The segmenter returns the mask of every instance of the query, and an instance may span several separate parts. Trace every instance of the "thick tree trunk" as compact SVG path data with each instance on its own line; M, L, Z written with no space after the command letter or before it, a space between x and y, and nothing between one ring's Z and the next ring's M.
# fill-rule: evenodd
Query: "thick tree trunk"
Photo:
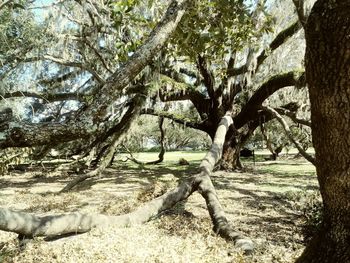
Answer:
M226 141L224 149L222 159L220 163L220 169L227 170L241 169L243 167L240 161L240 154L241 146L234 141Z
M243 166L240 160L240 153L242 149L252 134L255 129L256 129L257 125L245 126L247 127L242 127L239 131L235 130L232 125L225 138L225 142L223 148L223 154L222 159L220 163L220 169L227 170L242 169Z
M317 174L324 206L324 215L323 226L319 232L313 239L297 262L350 263L350 136L350 16L350 0L318 0L314 6L308 20L306 28L306 64L307 80L310 94L312 125L313 144L315 148Z
M16 212L4 208L0 208L0 230L14 232L20 235L29 237L38 236L56 236L70 233L72 234L86 232L90 230L94 227L101 227L109 225L113 225L122 227L146 222L165 210L170 208L180 201L184 200L190 196L193 192L198 190L206 201L209 213L212 220L215 232L225 238L235 243L237 247L243 249L247 254L253 251L253 245L252 241L241 234L233 230L228 221L218 199L215 189L211 181L210 176L215 165L221 158L225 136L229 126L232 124L232 118L225 115L219 125L211 148L200 164L200 173L193 176L188 180L182 183L176 188L157 198L145 204L133 212L119 216L91 215L86 215L78 213L47 216L41 217L26 213Z

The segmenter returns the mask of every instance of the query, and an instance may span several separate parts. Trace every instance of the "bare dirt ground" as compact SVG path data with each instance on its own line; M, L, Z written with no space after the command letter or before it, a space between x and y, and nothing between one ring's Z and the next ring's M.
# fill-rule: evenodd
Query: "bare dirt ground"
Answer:
M193 194L187 201L146 224L135 227L95 229L88 233L51 240L36 238L20 246L16 234L0 231L0 262L220 262L294 262L304 248L303 225L305 221L303 214L303 203L318 190L314 167L303 161L288 161L268 162L252 164L248 163L244 172L216 172L213 176L213 181L217 189L219 197L228 217L236 228L252 238L256 246L255 253L251 256L243 256L241 252L236 250L232 244L215 235L211 229L211 224L204 200L198 193ZM138 167L123 163L117 163L111 168L107 170L102 178L96 178L83 183L71 193L55 194L75 175L69 171L56 171L47 165L45 169L41 167L30 168L25 172L12 172L0 178L0 206L43 215L58 213L79 211L85 213L119 214L128 212L144 202L160 194L183 178L194 172L199 162L193 161L190 166L175 167L166 163L158 166Z

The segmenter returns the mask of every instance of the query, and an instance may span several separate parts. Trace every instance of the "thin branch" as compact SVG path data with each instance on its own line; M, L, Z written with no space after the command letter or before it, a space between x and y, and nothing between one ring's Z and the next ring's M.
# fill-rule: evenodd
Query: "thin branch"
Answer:
M206 58L198 54L196 63L198 68L198 69L202 76L204 81L204 84L208 92L210 99L211 97L214 101L215 99L215 79L213 73L210 69L208 64Z
M291 37L299 31L302 27L300 22L296 21L288 27L279 33L270 44L268 49L263 50L260 54L257 59L257 65L255 70L257 71L258 69L262 64L268 56L268 53L275 50L283 44Z
M186 68L181 68L180 67L179 72L188 76L189 77L193 78L197 78L197 74L194 72Z
M299 143L295 140L291 131L287 123L284 119L277 111L270 107L266 106L261 108L268 111L278 120L278 121L282 126L288 138L295 146L303 157L310 162L315 165L315 158L308 154Z
M99 82L103 84L106 82L98 73L89 66L80 62L70 61L66 60L50 55L44 55L43 58L62 65L72 67L77 67L87 71L93 75L96 79Z
M304 0L293 0L294 5L295 5L298 16L300 22L303 27L304 29L307 21L307 15L305 11Z
M268 49L263 50L260 54L257 59L257 65L255 69L256 72L258 69L268 56L269 51L273 51L279 47L284 43L292 36L299 31L302 27L300 22L296 21L285 29L280 32L269 45ZM248 71L249 63L248 65L248 60L247 58L247 63L238 68L228 68L226 73L230 76L237 76L245 73Z
M311 121L299 118L296 116L296 112L291 111L283 108L277 108L277 110L280 114L288 116L291 119L296 123L298 123L306 126L311 127Z
M41 99L45 101L46 102L52 102L59 101L72 100L85 101L86 99L86 95L77 93L60 93L52 94L48 93L48 94L43 93L39 93L23 91L16 91L14 92L7 93L3 94L0 94L0 101L4 99L18 97L29 97Z
M176 117L174 114L167 112L157 112L153 109L152 109L146 108L148 109L143 109L140 114L144 114L156 116L169 119L179 124L184 125L187 127L188 127L200 130L205 131L205 128L203 124L199 123L197 123L193 120L188 119L184 118L184 119Z
M108 72L113 73L113 72L109 67L107 64L107 63L103 57L95 47L85 38L83 38L83 40L87 45L89 47L92 49L102 63L104 67Z
M62 75L53 77L48 79L43 79L38 82L39 84L44 85L48 85L56 83L59 83L68 80L69 78L77 76L81 72L80 68L79 70L74 70Z

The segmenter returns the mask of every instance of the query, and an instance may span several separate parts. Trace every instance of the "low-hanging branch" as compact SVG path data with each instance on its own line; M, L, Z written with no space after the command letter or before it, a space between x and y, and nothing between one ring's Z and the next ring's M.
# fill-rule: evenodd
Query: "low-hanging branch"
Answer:
M125 137L135 119L139 116L141 109L145 101L145 97L141 96L135 96L132 101L132 103L127 111L117 125L104 134L100 136L94 141L89 145L89 149L94 149L95 146L102 143L110 137L112 137L111 141L108 146L105 153L103 152L102 156L98 157L99 166L94 170L86 174L81 175L77 177L66 185L60 192L67 192L74 188L75 186L88 179L101 174L110 164L113 158L116 149L120 144Z
M299 143L295 140L293 135L287 123L281 115L274 109L268 106L264 106L266 107L262 107L262 109L267 111L271 113L277 120L282 126L288 138L295 146L303 157L310 162L315 165L315 158L308 154Z
M233 242L247 253L252 252L253 248L253 244L251 240L240 233L233 230L226 217L211 180L210 176L215 165L221 158L225 136L229 127L232 123L232 118L227 115L222 118L216 131L213 143L209 151L200 164L200 172L181 183L174 189L155 199L146 203L134 211L125 215L113 216L108 216L99 214L95 215L90 215L78 213L61 214L57 215L39 216L33 214L20 212L4 208L0 208L0 230L13 232L25 237L44 236L59 236L65 234L70 234L83 233L89 231L93 228L98 227L114 226L123 227L145 223L153 218L163 211L171 208L179 202L188 198L193 192L197 191L202 195L206 202L210 217L214 226L213 228L216 233Z
M296 112L291 111L287 109L281 108L279 108L277 109L280 114L288 116L288 117L296 123L301 124L306 126L311 127L311 121L299 118L296 116Z

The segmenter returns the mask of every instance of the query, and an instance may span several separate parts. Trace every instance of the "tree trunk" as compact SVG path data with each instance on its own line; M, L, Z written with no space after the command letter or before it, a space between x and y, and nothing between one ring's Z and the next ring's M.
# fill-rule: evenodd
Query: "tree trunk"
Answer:
M350 0L318 0L312 10L306 26L306 64L307 80L310 94L311 106L313 144L315 148L317 174L324 206L324 217L322 227L307 247L297 262L350 263L350 136L350 28Z
M220 169L227 170L242 169L243 166L240 160L240 153L242 149L250 137L257 126L255 125L248 125L245 127L243 127L238 131L231 127L227 134L225 138L225 142L223 148L223 154L222 159L220 163Z
M220 169L227 170L241 169L243 167L240 161L240 154L241 146L238 144L236 142L233 138L231 141L226 141L221 162L220 165Z

